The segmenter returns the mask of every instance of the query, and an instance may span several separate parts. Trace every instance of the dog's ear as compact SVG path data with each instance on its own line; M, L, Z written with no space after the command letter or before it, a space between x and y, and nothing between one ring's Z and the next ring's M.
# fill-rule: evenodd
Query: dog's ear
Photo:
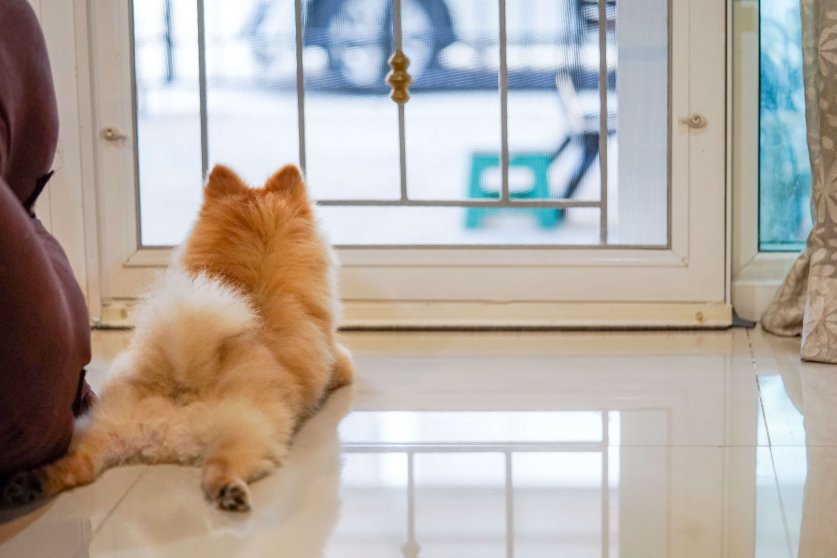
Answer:
M284 194L291 200L303 204L308 204L309 200L304 179L298 167L292 163L284 166L271 176L264 186L266 190Z
M241 178L231 169L223 165L215 165L212 170L208 178L204 191L205 197L218 199L247 190L248 188Z

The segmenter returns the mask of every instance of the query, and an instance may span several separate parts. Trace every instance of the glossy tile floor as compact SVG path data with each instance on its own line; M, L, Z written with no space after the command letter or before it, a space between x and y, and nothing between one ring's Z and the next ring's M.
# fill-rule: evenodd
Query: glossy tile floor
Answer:
M801 363L797 356L799 340L775 338L759 331L731 330L726 332L490 334L351 333L343 337L356 355L358 378L355 388L338 391L298 435L291 456L281 471L253 485L255 510L249 514L228 514L208 507L199 489L199 469L173 466L134 466L111 470L93 485L69 492L31 511L0 511L0 557L242 556L367 558L574 557L748 557L837 556L837 367ZM126 333L97 333L92 380L99 383L108 362L129 338Z

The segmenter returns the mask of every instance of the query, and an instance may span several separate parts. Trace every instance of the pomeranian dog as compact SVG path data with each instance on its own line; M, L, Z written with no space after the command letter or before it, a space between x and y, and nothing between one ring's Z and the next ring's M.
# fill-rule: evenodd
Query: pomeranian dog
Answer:
M287 165L274 174L262 188L249 188L231 169L216 165L207 180L202 208L192 231L169 268L138 306L135 332L128 349L114 361L110 377L89 417L78 422L68 454L52 464L13 476L2 490L5 503L20 504L94 481L106 468L130 462L202 465L202 488L207 498L222 510L247 511L251 505L248 484L276 470L288 453L293 436L303 420L316 411L331 391L351 383L354 371L349 353L337 342L335 333L338 310L332 251L320 233L303 178L295 166Z

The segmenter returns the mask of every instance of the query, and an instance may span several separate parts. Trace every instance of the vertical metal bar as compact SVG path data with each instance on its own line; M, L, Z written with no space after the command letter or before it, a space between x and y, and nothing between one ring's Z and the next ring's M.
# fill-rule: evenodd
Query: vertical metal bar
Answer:
M392 0L393 10L392 9L393 17L393 28L394 46L396 50L402 49L403 43L403 36L401 14L401 0Z
M399 104L398 107L399 131L399 146L400 168L400 199L403 201L408 201L407 179L406 158L406 145L405 122L405 108L403 104Z
M204 0L197 0L198 51L199 75L199 94L200 112L202 176L205 181L208 173L208 126L207 89L206 62L206 41L205 18L205 6Z
M305 95L304 76L303 54L304 46L304 34L302 4L302 0L295 0L295 41L297 73L297 85L299 149L299 163L304 173L306 170L306 149L305 126L305 106L304 99Z
M514 496L513 473L513 453L510 451L505 451L505 471L506 475L505 482L506 508L505 507L506 519L506 554L507 558L514 558L514 551L515 547L514 540Z
M608 558L609 554L610 538L610 505L609 482L609 420L608 413L605 409L602 413L603 442L602 463L602 500L601 504L602 512L601 524L602 533L601 537L602 543L602 558Z
M600 193L600 244L608 245L608 159L607 154L608 132L608 104L607 100L608 86L607 45L607 17L606 0L598 0L598 33L600 57L599 71L600 121L599 153L601 186Z
M506 203L509 199L509 153L508 130L508 77L507 52L506 0L499 0L499 38L500 72L499 77L500 99L501 134L501 201Z
M165 0L164 7L164 36L165 52L166 74L165 82L169 84L173 82L175 76L173 54L173 33L172 10L172 0Z
M400 174L400 198L403 202L409 199L407 185L406 152L406 139L405 108L404 104L398 103L398 112L399 142ZM403 46L402 14L401 9L401 0L392 0L393 27L394 47L396 51L402 50Z

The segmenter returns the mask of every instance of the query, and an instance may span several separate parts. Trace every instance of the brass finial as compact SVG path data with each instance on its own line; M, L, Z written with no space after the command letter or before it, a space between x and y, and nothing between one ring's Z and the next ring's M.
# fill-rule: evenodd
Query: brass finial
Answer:
M388 62L392 70L386 75L386 82L391 88L391 92L390 97L397 103L403 105L410 99L409 87L412 82L412 76L406 71L410 63L408 58L399 48L394 53L390 58Z

